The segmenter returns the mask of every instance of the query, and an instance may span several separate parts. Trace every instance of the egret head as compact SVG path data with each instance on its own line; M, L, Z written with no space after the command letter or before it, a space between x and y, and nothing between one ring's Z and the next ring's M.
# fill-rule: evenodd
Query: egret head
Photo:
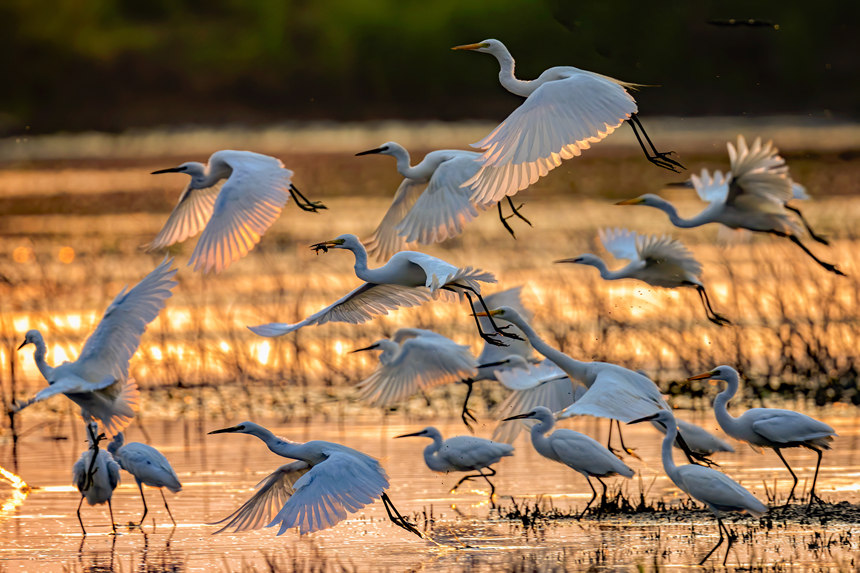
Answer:
M465 50L474 51L493 54L494 55L508 53L508 51L502 42L495 39L488 39L478 43L456 46L451 49L454 50Z
M420 431L412 433L395 436L395 439L409 437L428 437L432 439L441 439L441 434L436 428L431 426L432 427L427 427Z
M553 261L556 263L569 263L586 265L595 266L602 265L603 261L597 256L589 253L586 253L573 258L564 259Z
M376 148L354 154L360 156L372 154L394 155L401 151L405 151L404 148L395 142L389 141Z
M122 432L118 432L113 438L111 442L108 444L107 449L110 454L113 455L123 446L124 442L124 435Z
M709 371L692 376L687 379L688 382L698 380L706 380L711 379L716 380L729 381L734 378L738 377L737 371L729 366L723 365Z
M261 428L257 424L250 422L246 421L234 426L226 428L215 430L208 432L208 434L231 433L240 433L253 434L257 428Z
M507 306L502 306L489 312L478 312L474 314L474 316L481 317L491 316L495 319L499 319L507 321L519 326L526 322L515 309Z
M32 329L26 332L24 341L19 345L18 351L28 344L36 344L42 340L41 334L38 330Z
M333 248L346 249L356 251L364 248L361 242L355 235L349 234L344 234L332 240L325 241L311 245L310 248L319 254L319 251L327 252L329 248Z
M184 173L190 176L192 180L191 186L194 187L194 183L200 183L206 179L206 167L204 164L196 162L186 162L176 167L153 171L151 174L178 173Z
M617 202L616 205L643 205L655 207L667 203L664 199L654 194L645 194L635 198Z

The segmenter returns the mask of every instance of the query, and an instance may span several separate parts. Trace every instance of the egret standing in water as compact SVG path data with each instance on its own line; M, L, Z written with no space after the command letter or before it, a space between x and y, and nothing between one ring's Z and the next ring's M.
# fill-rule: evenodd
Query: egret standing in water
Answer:
M495 487L488 477L496 476L496 471L489 466L500 461L502 457L513 456L514 447L510 445L472 436L456 436L443 440L440 432L434 427L427 427L418 432L396 436L396 438L417 437L429 437L433 442L424 449L424 459L426 464L431 470L444 473L455 471L462 472L477 471L477 474L467 475L461 478L449 492L453 492L464 482L471 479L481 477L489 484L491 489L489 498L492 505Z
M308 201L291 182L292 173L279 159L248 151L221 150L212 154L207 165L195 162L187 162L177 167L154 171L153 174L184 173L192 177L161 231L149 245L150 250L164 248L203 232L189 261L195 271L201 268L205 274L214 269L218 274L232 263L248 254L278 217L287 200L292 197L300 209L313 212L326 208L321 203Z
M148 324L156 318L178 283L173 279L177 269L171 269L172 259L166 259L131 290L123 289L110 304L96 329L86 341L77 360L52 367L46 363L47 347L39 330L28 330L19 350L29 343L35 346L34 359L39 370L49 385L27 401L16 405L12 410L16 412L34 403L62 393L81 406L81 416L88 422L96 419L101 422L107 434L112 436L126 427L130 422L137 408L138 392L137 384L128 377L129 362L139 345L140 339Z
M688 381L709 379L727 381L727 388L719 393L714 401L714 410L716 419L725 433L734 438L758 447L772 448L793 477L793 484L786 505L792 500L798 479L781 452L783 448L804 447L817 453L817 462L811 489L809 503L822 500L814 492L821 461L823 449L831 449L830 443L836 435L832 427L808 416L791 410L768 408L754 408L748 410L738 417L731 416L727 409L727 404L736 393L739 386L739 376L737 370L724 365L715 369L689 378Z
M116 534L116 528L112 512L111 501L112 495L120 481L120 467L108 451L99 449L99 442L104 436L94 437L90 432L88 439L90 446L80 457L73 467L73 482L81 494L81 498L77 510L77 515L84 535L86 535L80 512L82 504L85 498L90 506L107 503L109 508L112 531Z
M694 498L706 504L717 519L720 539L698 564L702 565L724 541L724 530L728 539L728 545L723 563L725 565L733 537L721 520L721 514L727 512L747 512L757 517L765 513L768 508L743 487L726 475L714 469L693 464L676 466L673 459L672 446L677 437L678 431L673 414L668 410L662 410L654 414L628 423L634 423L655 420L668 429L662 443L662 460L665 472L675 485Z
M390 155L396 159L397 171L404 177L387 212L367 243L369 254L381 260L387 259L396 252L405 249L411 243L430 244L446 240L462 233L464 226L478 216L480 211L487 209L497 203L501 222L513 237L514 232L501 212L501 203L493 202L476 202L470 199L471 191L461 185L476 174L480 166L480 153L461 150L440 150L429 152L419 164L410 167L410 157L407 150L395 142L388 142L377 148L358 153L357 156L376 154ZM510 203L514 214L528 222Z
M589 477L595 477L603 488L601 506L605 505L607 487L601 478L617 475L630 478L634 475L634 471L620 460L611 452L591 437L569 429L558 429L548 436L544 435L555 426L555 417L549 409L539 406L529 412L509 417L504 420L533 419L539 421L531 427L531 438L534 448L544 457L568 466L584 476L592 490L593 495L577 519L581 519L596 498L597 493Z
M666 236L644 235L624 229L601 229L599 236L604 246L615 258L630 260L629 264L618 270L610 271L604 261L592 254L583 254L573 258L558 260L557 263L572 263L592 266L598 269L603 280L636 279L655 287L671 288L691 287L697 290L708 320L720 326L730 324L729 320L716 313L711 306L709 297L701 280L702 267L689 250L679 241Z
M420 537L425 537L398 512L385 491L389 486L388 476L377 460L361 452L339 444L324 441L294 442L274 436L269 430L250 421L208 433L242 433L252 435L262 440L273 453L297 460L280 467L258 484L258 491L236 511L216 524L226 523L217 533L230 529L236 532L263 527L279 526L278 535L293 527L297 527L301 535L334 526L352 513L381 498L391 521L400 527Z
M402 307L417 306L448 291L465 297L471 302L475 296L483 307L487 308L481 293L480 283L492 283L497 281L492 274L471 267L459 268L435 257L414 251L402 251L395 253L381 268L369 269L367 252L357 237L351 234L344 234L332 240L311 245L312 250L327 252L330 248L350 250L355 258L354 269L357 277L367 282L334 303L295 324L271 323L248 328L260 336L276 337L294 331L304 326L330 322L363 323L375 316ZM500 328L491 320L494 332L485 333L476 317L476 322L480 334L484 340L493 344L505 345L491 336L499 334L508 338L518 335L505 333L505 327Z
M822 261L804 245L800 238L805 232L804 227L785 205L794 197L793 181L788 176L784 161L781 157L759 146L749 150L744 139L740 136L737 150L728 143L732 170L724 176L718 170L713 176L704 168L700 176L692 175L691 180L699 197L710 205L692 218L681 218L673 205L659 196L649 193L636 198L619 202L618 205L645 205L664 211L674 226L681 228L693 228L712 223L719 223L731 229L744 229L755 232L766 233L789 239L823 268L838 275L845 276L835 265Z
M163 492L164 487L175 493L181 492L181 485L176 473L165 456L155 448L146 444L135 442L125 444L123 432L119 432L108 446L107 450L112 455L122 469L130 473L135 479L140 492L144 508L143 514L139 522L131 525L142 526L148 511L143 488L144 484L159 489L166 509L174 526L176 526L176 522L170 510Z
M573 67L554 67L544 71L536 80L526 81L517 79L514 74L514 58L499 40L489 39L479 43L457 46L453 50L468 50L492 54L500 64L499 81L510 93L527 98L509 117L482 140L472 145L482 150L480 170L466 183L474 192L473 199L483 203L502 200L529 186L567 159L579 155L593 143L601 141L627 120L648 160L658 166L673 171L684 166L669 157L670 153L658 152L646 134L638 118L636 101L626 90L637 85ZM650 154L643 141L640 131L650 147Z

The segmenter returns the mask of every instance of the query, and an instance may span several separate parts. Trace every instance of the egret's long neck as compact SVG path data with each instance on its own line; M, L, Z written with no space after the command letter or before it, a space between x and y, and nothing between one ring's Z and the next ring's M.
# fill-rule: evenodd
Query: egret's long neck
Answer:
M435 455L442 445L442 440L441 436L436 435L432 436L433 442L424 449L423 454L425 462L429 468L435 471L446 471L448 468L447 464Z
M215 161L210 162L203 174L203 178L195 186L199 188L204 189L212 186L221 180L229 177L232 173L232 169L229 164L217 158Z
M662 201L652 206L666 213L674 226L681 228L691 228L700 226L711 221L702 220L702 215L705 213L701 213L695 217L688 219L683 218L679 215L675 206L667 201Z
M52 383L53 381L53 374L54 368L49 365L46 361L47 350L46 345L43 339L39 338L33 342L35 348L33 356L39 371L46 380Z
M540 418L538 423L532 426L531 431L531 438L534 449L545 456L552 458L556 457L553 451L549 440L545 435L554 427L554 420Z
M522 330L535 350L554 363L565 372L568 376L590 386L591 381L589 375L587 363L574 359L546 343L525 320L514 319L509 321L512 322Z
M678 469L673 458L673 445L677 437L678 432L676 423L667 424L666 434L663 440L661 451L664 470L674 483L686 491L686 489L682 487L678 473Z
M714 402L714 408L715 416L720 426L727 434L732 435L741 430L737 418L730 415L727 409L727 404L736 393L739 385L739 377L736 375L728 378L726 389L719 393Z
M533 81L518 80L515 76L515 62L509 51L505 50L500 53L494 52L493 54L500 66L499 76L499 80L502 86L510 92L523 97L527 97L539 86Z
M417 167L421 166L412 167L410 164L410 155L407 150L403 148L395 147L390 151L390 155L396 159L396 168L399 174L406 178L416 180L424 180L430 175L426 175Z
M597 259L586 263L596 268L599 272L602 279L607 280L614 280L624 278L618 271L613 271L609 270L605 262L601 259Z
M357 277L368 282L374 282L369 276L371 270L368 266L368 257L366 249L361 245L349 246L349 250L354 254L355 258L354 270Z
M270 431L264 428L254 428L250 433L263 441L272 452L285 457L301 460L303 459L300 449L301 444L285 440L277 437Z

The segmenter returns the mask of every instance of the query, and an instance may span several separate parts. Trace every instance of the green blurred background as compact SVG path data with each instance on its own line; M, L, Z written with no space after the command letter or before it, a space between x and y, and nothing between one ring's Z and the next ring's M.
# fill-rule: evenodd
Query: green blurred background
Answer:
M0 96L0 135L89 130L123 131L129 128L172 125L259 125L296 120L440 119L503 118L519 101L497 84L497 66L490 56L450 51L451 46L495 37L505 42L517 60L519 76L529 79L552 65L572 65L637 83L661 85L642 90L637 97L644 115L760 115L789 114L854 120L860 111L857 83L859 2L842 0L780 1L475 0L3 0L0 7L0 69L5 80ZM727 19L751 19L758 25L727 25Z

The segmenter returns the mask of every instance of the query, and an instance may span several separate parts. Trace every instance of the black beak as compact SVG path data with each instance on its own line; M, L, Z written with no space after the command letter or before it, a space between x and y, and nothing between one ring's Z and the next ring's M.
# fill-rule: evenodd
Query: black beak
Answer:
M425 435L424 431L423 430L418 432L407 434L395 436L395 439L399 438L412 437L421 436Z
M530 418L531 416L531 412L523 414L522 414L509 417L502 420L500 421L509 421L519 419L523 419Z
M629 425L643 422L652 420L658 417L659 413L655 413L651 415L650 415L637 419L631 421L627 423Z
M26 340L21 343L21 344L18 348L19 351L21 349L28 344L28 341Z
M350 352L351 353L356 353L366 351L373 350L378 348L378 344L373 344L367 347L356 349Z
M355 156L360 156L372 154L376 154L381 153L387 149L384 147L380 147L373 149L369 150L360 152L355 154Z
M170 168L154 171L150 173L152 174L162 174L167 173L182 172L186 169L183 167L176 167L172 168Z
M234 426L232 427L215 430L208 432L208 434L212 434L227 433L236 432L238 428L238 426Z

